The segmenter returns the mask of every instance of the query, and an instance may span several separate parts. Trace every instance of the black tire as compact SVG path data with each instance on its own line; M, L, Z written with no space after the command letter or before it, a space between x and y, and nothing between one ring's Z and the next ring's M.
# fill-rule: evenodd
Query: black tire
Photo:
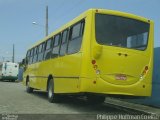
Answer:
M52 78L50 81L49 79L48 85L48 89L47 87L48 93L48 99L50 103L56 103L60 101L60 100L58 95L54 93L54 83Z
M87 102L91 104L100 104L104 103L105 99L105 97L103 96L97 96L91 95L87 95Z
M33 92L33 88L30 87L29 82L31 81L27 80L26 85L26 89L27 93L32 93Z

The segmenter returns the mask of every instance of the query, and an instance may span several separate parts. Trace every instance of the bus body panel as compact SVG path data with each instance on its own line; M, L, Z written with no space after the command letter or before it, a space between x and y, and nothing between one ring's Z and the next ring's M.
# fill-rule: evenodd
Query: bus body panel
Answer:
M50 75L53 77L54 83L55 89L54 87L54 92L57 93L71 93L80 92L80 85L81 67L82 58L83 53L81 52L83 48L83 45L82 45L81 46L80 51L74 54L67 54L63 56L59 56L55 58L51 58L42 62L38 62L34 64L28 65L26 70L23 76L23 84L26 85L26 77L29 76L30 82L30 87L37 89L40 89L46 91L47 89L47 82ZM68 25L64 26L64 29L68 28L69 25L70 27L73 23L76 23L83 19L85 19L85 22L87 22L88 16L87 18L85 17L93 11L90 11L83 14L79 17L77 19L73 20L72 24L70 22ZM82 44L83 44L83 40L87 34L85 35L86 28L85 26L84 33L82 40ZM57 31L61 31L61 28L60 30ZM55 34L54 32L53 35Z
M72 92L78 91L79 81L80 72L81 66L81 53L77 54L75 54L69 55L65 57L60 58L60 57L53 60L51 59L42 63L38 63L38 71L36 75L35 75L37 80L37 84L40 85L36 88L40 88L45 91L47 88L47 82L49 75L52 75L54 81L55 87L55 93L59 93ZM78 69L73 70L73 67ZM61 59L63 58L63 60Z
M93 65L93 69L95 69L95 74L97 70L99 72L101 72L93 79L92 77L92 82L90 82L90 84L96 81L96 88L92 89L92 86L90 91L90 88L89 91L92 92L105 93L112 94L121 94L128 95L149 96L151 95L152 81L153 58L153 23L154 22L150 21L150 27L148 39L148 46L146 50L142 51L132 49L128 49L119 47L109 46L103 45L99 45L96 40L96 32L94 28L93 30L92 37L91 41L92 39L91 56L92 56L90 61L95 60L97 64ZM107 14L125 17L143 21L148 23L148 21L143 19L140 17L136 17L133 15L131 15L113 12L108 13L103 11L104 12L99 11L99 13ZM100 46L101 52L97 59L95 58L93 54L94 54L96 46ZM146 74L143 79L139 79L144 70L147 65L148 69L148 70ZM96 10L93 16L93 21L94 25L93 25L95 28L95 18ZM117 80L116 75L122 75L122 78ZM123 80L123 75L125 75L125 77ZM138 93L137 92L137 91L142 91ZM96 66L96 70L94 67L95 66ZM130 89L135 89L135 92L134 90ZM121 55L118 54L121 53ZM124 55L127 54L127 56Z
M147 58L149 57L142 55L143 54L137 52L137 53L127 50L120 48L120 49L112 47L111 49L107 47L104 47L102 51L102 54L100 58L98 59L97 60L97 64L100 71L101 72L100 77L107 82L112 83L110 84L125 85L130 85L134 84L140 80L140 77L146 65L147 67L150 63L150 59ZM115 77L119 74L125 74L127 79L124 78L124 80L116 80ZM119 56L118 54L119 52L122 53L124 53L128 55L127 57L123 56L124 55Z

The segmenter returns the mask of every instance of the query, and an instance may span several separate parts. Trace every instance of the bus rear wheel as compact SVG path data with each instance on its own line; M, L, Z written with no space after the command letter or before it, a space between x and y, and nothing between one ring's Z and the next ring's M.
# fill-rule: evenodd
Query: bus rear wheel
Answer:
M33 88L30 87L30 82L31 81L27 80L26 85L26 89L27 93L32 93L33 92Z
M54 93L54 83L52 79L50 80L49 81L48 86L47 90L48 88L48 98L49 102L54 103L60 102L59 101L59 96L58 95Z

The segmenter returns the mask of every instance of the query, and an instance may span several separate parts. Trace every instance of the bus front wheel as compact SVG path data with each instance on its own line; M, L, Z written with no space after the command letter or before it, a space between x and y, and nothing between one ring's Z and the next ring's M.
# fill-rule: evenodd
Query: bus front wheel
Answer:
M32 93L33 92L33 88L30 87L30 82L31 81L27 80L26 85L26 89L27 93Z
M59 101L59 96L58 95L54 93L54 83L52 79L50 81L49 79L48 88L48 98L49 102L54 103L60 102Z

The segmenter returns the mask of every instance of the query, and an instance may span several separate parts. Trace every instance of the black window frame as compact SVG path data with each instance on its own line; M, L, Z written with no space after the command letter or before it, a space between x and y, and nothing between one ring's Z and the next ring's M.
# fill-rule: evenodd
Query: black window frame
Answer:
M59 52L59 56L63 56L67 53L67 49L69 36L69 28L64 29L61 33L61 40ZM66 47L63 54L61 54L63 49L62 47L64 47L62 46L66 45ZM63 40L64 32L67 32L66 35L64 43Z
M55 35L53 41L53 48L56 47L60 45L61 37L61 33L59 33ZM59 44L55 45L55 40L57 36L59 36L58 43Z
M50 38L46 41L45 48L43 55L43 60L47 60L51 58L52 47L53 41L53 37ZM48 49L48 43L50 40L50 46L49 44L50 47Z
M69 40L73 40L81 36L81 21L76 23L70 27L69 36ZM79 35L73 38L72 37L73 32L73 28L77 26L78 25L80 24L80 26Z
M33 56L32 60L32 63L36 63L38 58L38 46L35 46L34 48L34 52L32 58Z
M34 52L33 56L36 55L37 55L38 46L37 46L35 47L34 48ZM35 50L36 50L36 51L35 52Z
M46 42L46 44L45 51L51 49L52 43L52 38L49 38ZM49 48L48 49L48 44L49 40L50 42Z
M43 42L38 45L38 52L37 52L37 62L40 62L44 60L44 52L45 50L44 50L46 45L46 41ZM40 46L41 46L41 50L40 50ZM40 57L40 55L43 55ZM42 58L40 59L40 58ZM40 58L39 58L40 57Z
M34 48L32 48L31 51L30 57L33 57L34 53Z
M32 47L29 59L29 64L32 64L33 62L34 51L34 47L33 49Z
M25 62L25 64L27 64L28 66L30 57L31 52L30 48L27 52Z
M43 47L42 43L38 45L38 54L42 52ZM41 45L41 49L40 47Z
M61 37L62 35L60 31L59 34L58 32L55 36L54 34L52 45L51 56L51 58L54 58L59 57L60 53L60 49L61 41ZM58 48L58 52L57 56L54 56L53 52L54 54L54 50L57 46ZM55 45L55 40L57 36L59 36L58 42L59 43Z
M67 49L66 53L67 55L77 53L80 51L82 43L84 33L85 23L85 18L83 18L83 19L72 25L69 30L68 38ZM80 49L75 52L69 52L68 50L69 46L69 42L75 40L79 38L81 38L81 42ZM74 26L76 26L78 24L82 25L80 27L79 36L72 39L71 38L72 34L73 30L72 32Z
M30 57L30 52L31 54L30 50L28 50L26 56L26 57Z
M141 51L145 51L147 49L148 45L149 38L150 24L146 22L144 22L140 20L135 19L121 16L116 15L106 14L96 13L95 16L95 34L96 42L101 45L104 45L109 46L122 48L134 50ZM120 43L120 45L114 44L100 42L102 41L99 39L98 39L97 35L98 37L97 32L98 34L97 30L98 31L96 27L96 19L98 18L97 16L100 15L104 15L110 17L116 17L114 18L118 19L116 18L121 19L124 21L125 20L131 21L133 22L134 20L134 23L140 24L140 23L144 25L145 23L145 27L144 26L140 28L145 28L147 27L148 31L147 31L143 33L140 33L142 34L146 34L147 33L146 37L148 38L144 40L146 41L145 44L140 45L140 46L136 46L128 47L127 44L128 44L127 42L129 37L134 37L134 36L138 38L138 35L141 35L139 34L135 34L126 36L125 45L124 45ZM137 48L141 46L141 47L145 46L143 47L145 48ZM140 40L136 39L137 42L140 42L138 41ZM129 27L131 28L130 25ZM143 42L142 40L141 42Z
M46 42L42 42L42 49L41 53L43 53L45 50L46 46Z
M65 44L65 42L66 44L68 39L69 33L69 29L68 28L64 30L63 30L61 34L61 45ZM67 32L66 35L64 43L63 40L64 32Z

